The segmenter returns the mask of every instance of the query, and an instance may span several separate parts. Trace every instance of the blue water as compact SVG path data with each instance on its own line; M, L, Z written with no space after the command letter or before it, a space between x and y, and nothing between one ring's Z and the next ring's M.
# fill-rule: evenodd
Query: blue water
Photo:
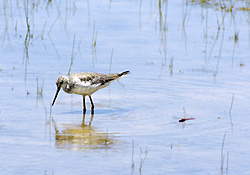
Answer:
M218 6L180 1L162 1L159 9L159 1L83 1L51 1L48 6L46 1L29 2L28 11L31 38L28 45L24 44L27 28L26 24L24 2L6 1L0 3L1 44L0 79L1 86L0 101L0 171L2 175L17 174L61 174L178 174L250 174L248 164L250 160L248 119L250 99L249 91L250 39L248 12L238 9L248 4L243 2L236 2L232 13L218 10ZM89 100L87 99L87 113L84 120L82 113L82 96L60 93L55 104L50 108L56 89L55 81L60 74L67 75L71 62L72 52L74 57L71 72L89 72L112 73L130 70L130 74L113 83L108 87L97 92L92 97L95 103L95 114L91 117ZM223 151L224 163L221 172L221 152L223 137L226 132ZM182 123L178 123L181 118L196 118ZM221 29L217 38L218 23ZM236 32L239 37L237 42L234 38ZM92 44L96 37L96 47ZM224 17L224 28L222 22Z

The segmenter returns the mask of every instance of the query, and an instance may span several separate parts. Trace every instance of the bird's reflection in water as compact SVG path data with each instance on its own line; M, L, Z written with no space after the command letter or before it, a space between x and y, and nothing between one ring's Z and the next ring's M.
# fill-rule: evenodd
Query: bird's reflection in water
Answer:
M94 114L91 114L91 118L89 123L85 125L85 114L83 114L83 119L82 124L63 124L57 125L55 121L53 121L55 130L55 144L56 148L63 149L68 149L73 150L84 151L90 149L108 149L112 148L115 143L115 136L111 133L105 132L101 132L91 126L91 124L93 120ZM58 127L62 127L62 131L59 131Z

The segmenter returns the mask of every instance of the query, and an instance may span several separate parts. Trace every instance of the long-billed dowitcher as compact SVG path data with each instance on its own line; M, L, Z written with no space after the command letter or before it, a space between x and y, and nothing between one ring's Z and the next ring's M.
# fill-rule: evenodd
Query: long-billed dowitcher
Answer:
M71 94L75 94L82 95L83 97L83 110L84 114L86 112L85 97L85 96L89 96L89 97L91 104L91 110L93 114L94 112L94 104L91 95L98 90L108 86L111 82L118 79L123 76L124 76L129 73L129 71L125 71L121 73L109 74L104 74L88 72L78 73L72 74L68 77L64 75L59 76L56 81L57 90L54 99L52 103L52 107L53 106L55 102L59 92L61 88L67 93Z

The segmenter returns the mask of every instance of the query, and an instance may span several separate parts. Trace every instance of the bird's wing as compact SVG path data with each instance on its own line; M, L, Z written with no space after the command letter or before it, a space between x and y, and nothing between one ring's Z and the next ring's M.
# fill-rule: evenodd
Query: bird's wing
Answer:
M80 73L72 74L69 78L73 80L78 83L75 84L79 84L84 85L85 83L87 87L90 84L94 86L102 86L110 83L121 76L117 75L119 74L103 74L97 73L88 72L84 73ZM76 80L77 78L77 82Z
M92 84L95 84L99 86L103 86L103 85L111 83L113 81L119 77L115 76L103 75L99 75L101 76L95 78L92 80Z

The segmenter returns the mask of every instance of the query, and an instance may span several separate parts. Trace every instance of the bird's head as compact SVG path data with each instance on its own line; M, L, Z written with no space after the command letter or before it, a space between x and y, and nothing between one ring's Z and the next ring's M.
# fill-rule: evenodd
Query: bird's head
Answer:
M59 92L62 87L65 87L69 80L67 76L63 75L62 75L58 77L56 81L57 90L53 101L52 103L52 107L53 106L55 102Z

